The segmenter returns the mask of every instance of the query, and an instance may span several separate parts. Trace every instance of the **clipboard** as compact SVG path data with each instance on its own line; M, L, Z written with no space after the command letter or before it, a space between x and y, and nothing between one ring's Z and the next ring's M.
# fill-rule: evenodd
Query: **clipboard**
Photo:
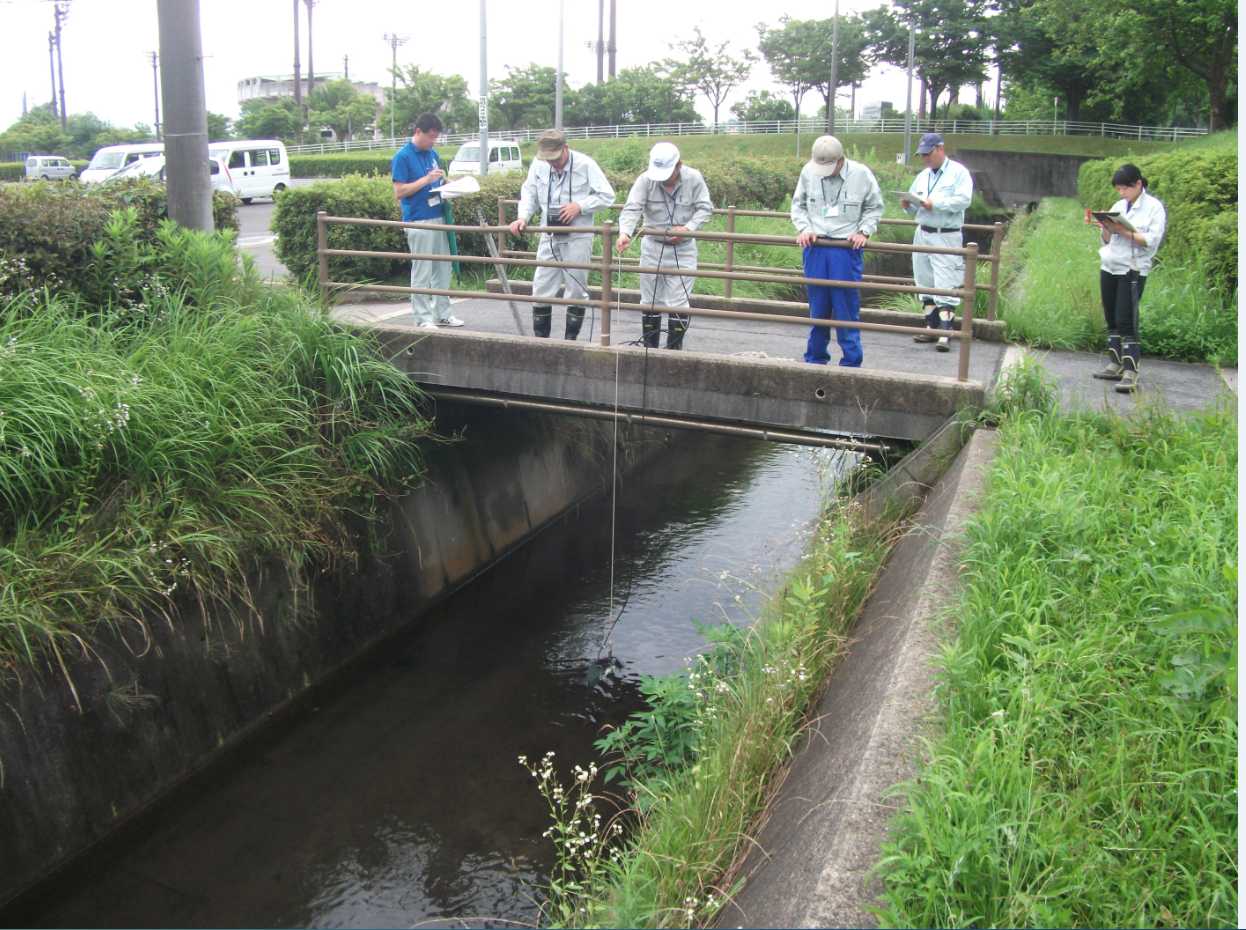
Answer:
M1130 232L1135 232L1136 230L1124 215L1113 211L1090 211L1090 215L1100 222L1107 222L1116 224Z

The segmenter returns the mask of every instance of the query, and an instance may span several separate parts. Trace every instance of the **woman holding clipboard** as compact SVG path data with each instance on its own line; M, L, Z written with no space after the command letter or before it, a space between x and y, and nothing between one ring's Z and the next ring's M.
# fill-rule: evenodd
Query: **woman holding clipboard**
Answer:
M1132 393L1137 389L1140 352L1138 337L1138 306L1154 256L1164 236L1166 225L1166 212L1162 203L1146 191L1147 183L1137 166L1126 163L1114 173L1112 183L1121 198L1108 212L1087 212L1087 221L1099 225L1101 234L1100 263L1101 299L1108 331L1108 362L1093 378L1117 382L1114 389L1120 393Z

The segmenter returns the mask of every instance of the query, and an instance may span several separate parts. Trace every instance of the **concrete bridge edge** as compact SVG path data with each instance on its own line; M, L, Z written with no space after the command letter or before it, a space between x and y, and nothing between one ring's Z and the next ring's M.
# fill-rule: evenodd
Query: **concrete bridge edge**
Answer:
M924 462L897 465L892 485L861 501L870 514L928 491L905 536L897 543L855 628L846 655L833 672L805 744L791 764L741 872L745 885L720 914L718 926L779 927L859 927L876 925L868 909L881 889L872 873L891 819L904 803L891 789L917 772L922 737L931 733L935 665L951 608L959 594L958 567L964 526L977 510L997 444L993 430L976 430L961 448L967 425L952 421L924 446Z

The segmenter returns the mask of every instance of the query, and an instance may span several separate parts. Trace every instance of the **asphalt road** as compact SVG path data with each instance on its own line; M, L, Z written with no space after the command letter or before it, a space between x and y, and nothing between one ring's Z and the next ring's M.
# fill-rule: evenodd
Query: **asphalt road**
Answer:
M257 199L250 204L240 204L239 209L239 233L237 243L239 249L253 258L265 279L283 278L288 272L275 256L275 236L270 228L274 209L273 200ZM296 179L291 181L291 187L300 187L312 184L314 180Z

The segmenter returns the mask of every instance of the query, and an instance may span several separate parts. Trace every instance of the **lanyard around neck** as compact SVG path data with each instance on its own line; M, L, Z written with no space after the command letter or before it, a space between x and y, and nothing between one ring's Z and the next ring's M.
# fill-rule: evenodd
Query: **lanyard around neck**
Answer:
M573 153L568 153L568 161L559 184L560 192L565 184L567 194L567 203L571 201L573 161ZM547 189L547 201L546 205L547 213L552 212L553 206L554 176L554 170L551 165L549 175Z

